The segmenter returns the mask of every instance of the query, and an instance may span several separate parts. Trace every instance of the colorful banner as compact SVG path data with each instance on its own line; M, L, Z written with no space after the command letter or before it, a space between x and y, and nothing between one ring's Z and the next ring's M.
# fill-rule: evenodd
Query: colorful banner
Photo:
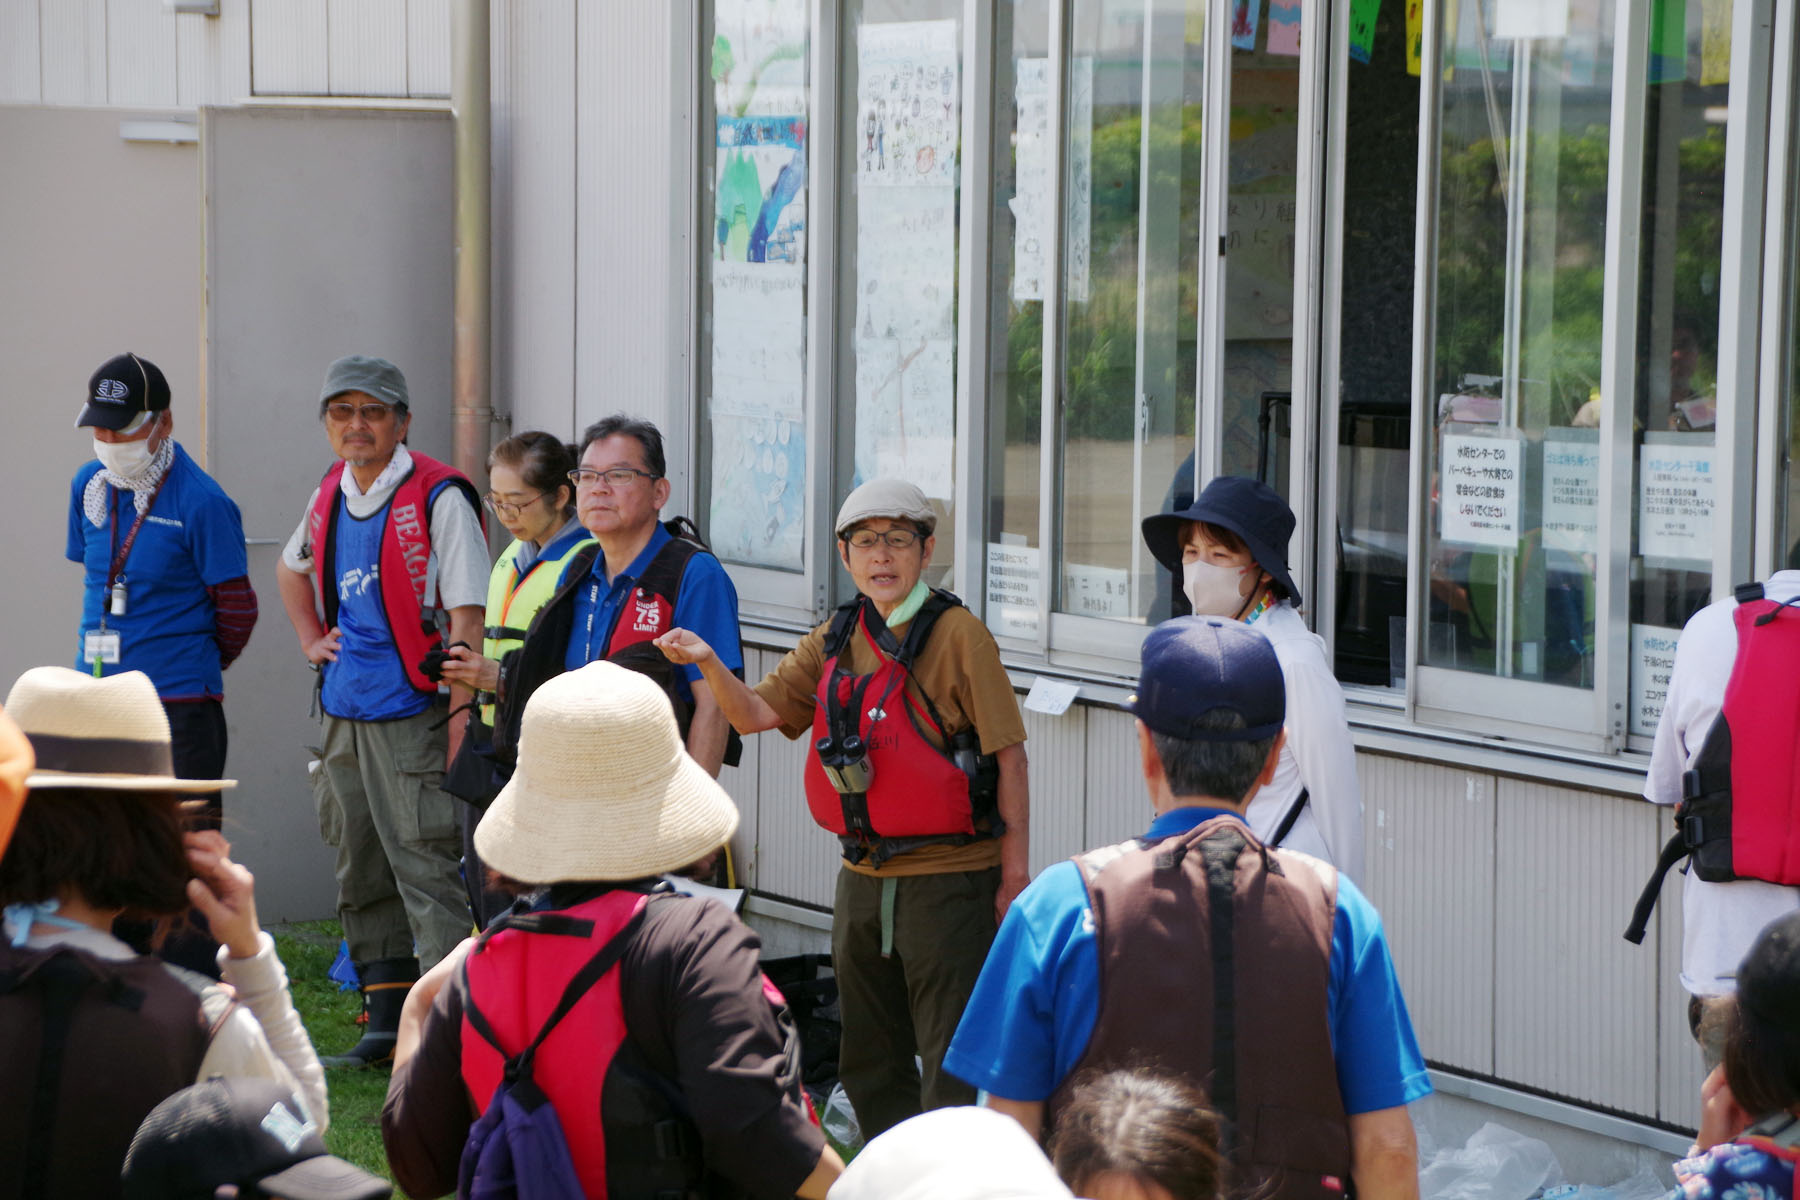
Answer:
M1686 0L1653 0L1649 76L1650 84L1678 82L1685 80L1687 47L1686 32Z
M1701 85L1712 86L1729 83L1730 73L1732 11L1731 0L1703 0Z
M1255 48L1261 0L1233 0L1233 12L1231 32L1231 41L1234 48L1252 52Z
M1350 55L1355 61L1367 65L1371 60L1375 26L1380 6L1380 0L1352 0L1350 16Z
M1296 56L1300 55L1303 0L1292 0L1288 4L1278 0L1270 0L1268 16L1267 53L1274 55Z
M1406 23L1407 69L1410 75L1417 77L1422 74L1423 0L1407 0ZM1449 25L1453 37L1454 31L1454 24Z

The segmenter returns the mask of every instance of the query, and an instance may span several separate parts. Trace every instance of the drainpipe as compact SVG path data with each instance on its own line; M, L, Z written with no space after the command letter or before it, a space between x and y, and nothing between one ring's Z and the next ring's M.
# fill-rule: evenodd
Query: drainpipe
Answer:
M456 194L453 371L453 464L486 492L486 461L494 413L491 401L490 210L490 157L491 133L489 0L456 0L453 11L451 104L454 123Z

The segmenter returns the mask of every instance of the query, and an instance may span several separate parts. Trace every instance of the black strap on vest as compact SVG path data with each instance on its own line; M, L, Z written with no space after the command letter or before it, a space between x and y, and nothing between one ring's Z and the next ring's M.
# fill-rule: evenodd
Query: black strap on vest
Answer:
M558 1003L530 1043L515 1055L508 1055L491 1025L476 1003L472 989L467 986L467 972L465 963L463 997L465 1014L478 1034L498 1051L504 1059L503 1079L507 1085L531 1080L531 1063L539 1046L556 1026L621 958L644 920L648 905L647 899L625 924L569 981ZM592 922L564 918L570 928L552 930L548 921L538 922L537 932L572 932L572 926L585 925L591 935ZM528 928L523 918L510 918L512 928Z
M1222 1115L1221 1150L1228 1158L1232 1155L1237 1121L1236 1068L1235 953L1235 876L1237 859L1247 843L1240 833L1229 828L1201 841L1200 848L1207 882L1213 981L1213 1037L1211 1098Z
M1309 800L1309 789L1304 786L1298 796L1286 812L1270 838L1266 841L1267 846L1274 848L1282 846Z
M503 625L489 625L484 627L483 633L485 638L496 640L513 640L522 641L526 635L527 630Z

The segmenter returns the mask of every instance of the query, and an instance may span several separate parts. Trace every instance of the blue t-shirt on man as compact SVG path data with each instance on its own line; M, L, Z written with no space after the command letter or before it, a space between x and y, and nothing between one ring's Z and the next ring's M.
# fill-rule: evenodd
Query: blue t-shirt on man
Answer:
M103 675L135 670L148 674L164 701L222 697L222 669L214 603L206 589L248 575L241 512L220 486L176 443L167 473L119 573L125 584L125 612L105 617L106 628L119 634L119 662L102 664ZM98 528L86 516L83 499L89 480L103 468L92 460L76 472L71 485L65 557L84 566L82 618L74 653L76 669L91 673L94 664L86 656L86 633L100 629L110 564L138 517L134 492L108 488L108 518Z
M387 528L392 498L369 516L358 518L349 511L344 494L338 490L332 537L334 581L338 599L337 626L341 635L336 660L322 663L321 707L333 717L363 721L395 720L415 715L433 705L435 694L414 687L402 663L384 604L380 576L381 547Z
M563 667L571 671L604 657L609 635L622 608L656 554L674 538L659 521L646 547L608 585L604 552L597 553L588 574L576 593L571 634ZM743 666L736 592L720 561L710 553L700 552L689 558L676 600L672 623L705 639L727 670L740 671ZM684 698L692 702L692 683L702 677L696 665L682 667Z
M1099 996L1098 949L1086 885L1075 862L1065 861L1045 869L1016 899L1003 921L943 1064L946 1070L975 1086L1008 1100L1045 1101L1082 1058L1094 1030ZM1338 874L1328 993L1331 1034L1339 1086L1346 1112L1352 1115L1400 1106L1430 1093L1431 1088L1376 911L1346 875ZM1158 815L1145 837L1155 841L1185 832L1226 810L1186 806Z

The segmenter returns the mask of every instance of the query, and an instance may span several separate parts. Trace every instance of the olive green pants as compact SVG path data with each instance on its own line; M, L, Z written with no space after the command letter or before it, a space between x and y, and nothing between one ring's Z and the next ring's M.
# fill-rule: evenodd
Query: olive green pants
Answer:
M887 878L870 877L841 868L837 881L832 940L833 966L839 990L842 1034L839 1062L841 1080L866 1140L925 1109L975 1103L976 1089L942 1070L942 1062L995 935L994 905L1000 874L998 867L972 872Z

